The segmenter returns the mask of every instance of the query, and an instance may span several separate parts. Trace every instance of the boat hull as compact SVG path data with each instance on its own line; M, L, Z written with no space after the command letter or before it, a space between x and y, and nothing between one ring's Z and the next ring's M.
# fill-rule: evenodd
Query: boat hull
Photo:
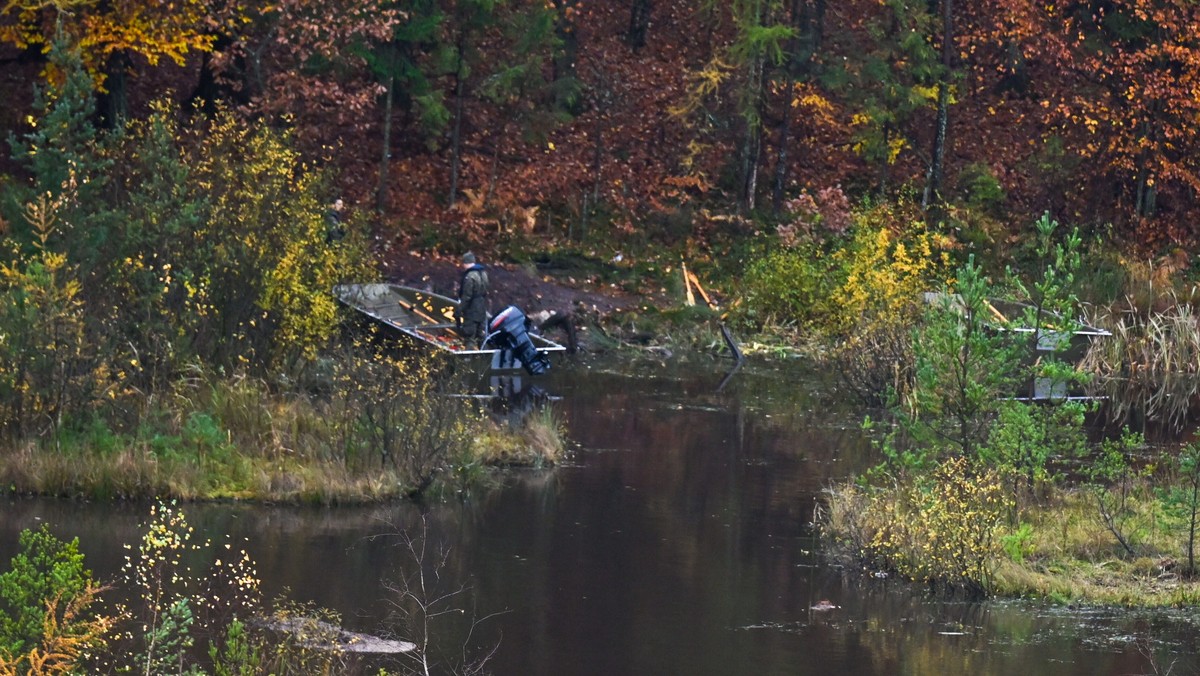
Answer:
M410 287L387 283L347 284L335 286L333 292L340 303L377 323L403 334L418 344L459 357L469 357L486 361L491 369L501 371L521 369L520 364L514 365L502 349L474 346L457 331L455 320L458 304L457 300L438 294ZM530 333L529 337L538 353L545 354L567 351L564 346L539 334Z

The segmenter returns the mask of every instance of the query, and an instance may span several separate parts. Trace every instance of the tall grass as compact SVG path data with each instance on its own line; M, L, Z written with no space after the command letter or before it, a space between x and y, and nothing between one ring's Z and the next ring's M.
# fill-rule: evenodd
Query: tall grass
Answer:
M99 416L79 425L57 445L32 441L0 453L0 486L17 493L108 499L171 497L183 499L248 499L323 504L382 501L421 494L443 480L461 484L464 466L495 461L529 464L552 464L562 451L561 426L550 412L536 414L520 429L494 425L471 402L446 395L456 386L432 364L418 359L348 353L335 360L324 386L315 391L286 387L242 375L227 377L195 368L174 383L168 396L145 399L139 425L116 429Z
M1200 319L1191 303L1176 303L1163 310L1144 315L1133 312L1114 313L1094 318L1095 325L1110 331L1112 336L1094 340L1079 366L1096 376L1091 386L1092 394L1107 397L1107 410L1111 422L1144 427L1152 420L1175 432L1182 431L1194 414L1200 399Z
M515 465L539 468L551 466L560 462L565 454L565 424L555 409L548 405L543 405L521 417L513 425L495 421L486 426L485 433L476 439L474 454L481 462L494 465Z

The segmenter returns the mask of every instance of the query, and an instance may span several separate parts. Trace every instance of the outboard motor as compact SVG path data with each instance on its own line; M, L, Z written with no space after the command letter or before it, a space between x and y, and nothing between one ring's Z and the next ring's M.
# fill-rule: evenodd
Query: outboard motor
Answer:
M550 368L550 361L535 348L528 334L526 317L520 309L510 305L493 317L489 325L490 332L485 341L502 350L510 350L530 375L540 375Z

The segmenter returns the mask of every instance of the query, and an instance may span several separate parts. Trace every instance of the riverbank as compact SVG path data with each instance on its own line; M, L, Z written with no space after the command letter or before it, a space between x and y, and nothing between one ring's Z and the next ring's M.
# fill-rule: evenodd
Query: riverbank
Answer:
M395 503L331 509L206 503L181 505L199 540L213 539L214 555L226 560L225 537L254 560L267 600L288 589L289 597L337 610L346 629L411 640L414 636L397 623L387 585L405 578L407 554L393 531L419 532L426 521L437 558L448 552L442 590L469 589L461 606L468 611L443 618L469 624L473 615L494 614L473 635L485 653L496 647L489 669L498 674L660 673L668 663L698 675L741 673L748 663L770 665L773 672L805 673L805 669L868 676L898 673L1095 674L1154 673L1140 647L1153 648L1159 666L1190 674L1196 667L1194 614L1184 611L1066 606L1037 601L966 603L931 596L920 586L863 576L849 581L821 555L821 542L806 526L823 487L870 462L850 411L820 405L828 374L811 372L800 359L769 367L755 358L718 394L719 373L707 359L624 370L616 355L584 364L586 378L565 380L562 368L543 384L564 399L556 407L571 424L572 456L552 472L517 471L503 477L504 488L438 504ZM79 537L90 568L109 581L142 531L146 505L88 504L64 500L10 500L5 513L0 562L12 556L19 529L49 522L61 538ZM438 629L450 656L460 654L461 636ZM618 630L633 608L648 632ZM812 610L824 600L835 609ZM558 621L546 624L548 608Z
M548 467L560 461L565 449L565 431L551 409L542 408L520 417L494 418L472 400L451 396L454 386L428 371L428 363L383 359L376 364L362 356L332 367L321 389L281 389L261 379L208 376L179 382L169 397L138 401L141 423L121 427L97 417L87 427L66 429L56 439L27 441L0 454L0 485L10 494L105 500L163 499L220 500L319 505L375 503L414 498L437 499L478 489L496 467Z
M524 416L494 416L476 400L457 396L470 389L432 355L396 355L386 339L363 344L358 336L343 334L322 356L276 376L223 376L216 372L183 373L169 391L148 397L132 389L109 401L86 422L72 422L51 435L16 442L0 456L0 486L12 494L110 500L154 499L227 500L301 504L356 504L463 494L488 483L488 475L501 468L553 466L563 458L566 432L551 407L534 407ZM573 278L538 274L535 266L492 264L493 306L512 303L531 313L561 313L573 318L582 351L651 350L664 354L693 348L706 323L671 316L670 299L660 294L637 295L615 283L601 283L599 273ZM454 296L460 268L454 259L434 256L411 256L389 266L388 279Z
M476 490L488 481L489 472L513 468L549 468L559 461L565 445L560 431L537 416L514 430L485 420L473 425L475 439L466 454L433 469L424 486L415 485L401 468L386 463L370 467L353 467L340 460L309 455L264 453L261 449L231 449L226 453L164 454L153 446L130 438L123 449L106 452L96 448L75 449L65 454L31 444L0 456L0 481L8 494L94 500L133 500L174 499L186 501L235 501L277 504L344 505L380 503L417 498L437 499Z
M1189 529L1165 511L1161 497L1169 486L1143 481L1136 485L1112 490L1077 486L1052 488L1037 502L1024 507L1014 522L1009 502L989 488L968 496L960 487L949 491L934 489L920 505L913 494L903 487L871 488L851 483L826 492L828 508L821 523L830 559L846 570L860 571L870 577L896 577L923 584L944 594L1046 600L1060 604L1113 605L1131 607L1182 607L1200 602L1200 580L1187 560ZM947 493L956 493L962 501L945 500ZM970 482L979 487L988 481L977 477Z

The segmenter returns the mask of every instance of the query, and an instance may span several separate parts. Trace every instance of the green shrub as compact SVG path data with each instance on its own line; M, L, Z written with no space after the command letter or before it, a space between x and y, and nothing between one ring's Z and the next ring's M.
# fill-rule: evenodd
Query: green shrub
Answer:
M957 456L936 464L928 474L909 474L890 487L880 488L848 485L833 494L835 505L831 507L833 535L855 548L855 554L873 567L893 570L910 580L925 582L949 591L964 591L970 595L987 594L991 588L992 576L1003 552L1000 536L1006 515L1011 506L998 472Z
M805 328L811 328L824 325L838 313L832 297L845 275L838 263L814 244L785 249L778 249L752 262L748 267L742 282L743 302L740 312L743 320L759 328L778 325Z
M261 672L263 659L261 646L248 634L245 622L238 620L230 622L222 641L210 643L209 656L213 663L215 676L255 676Z
M95 353L86 336L82 288L76 266L72 265L66 255L55 250L52 239L61 228L60 215L68 198L52 200L44 195L26 206L25 219L36 235L29 252L11 250L9 260L0 260L0 334L5 338L0 343L0 423L13 439L46 433L58 445L63 420L87 410L91 401Z
M1020 564L1033 553L1033 526L1026 522L1022 522L1015 532L1004 535L1000 537L1001 546L1010 559Z
M972 208L992 214L998 214L1004 205L1007 196L1001 184L992 173L987 165L980 163L972 163L965 166L960 173L958 180L959 187L964 194L965 203Z
M1131 452L1144 445L1144 437L1126 430L1118 439L1105 439L1096 454L1088 459L1083 469L1086 485L1094 500L1099 520L1128 557L1136 557L1140 546L1146 535L1140 527L1134 507L1139 481L1148 474L1149 468L1134 466L1130 459Z
M1186 574L1194 576L1196 572L1197 535L1200 530L1200 443L1193 442L1184 446L1176 457L1172 459L1174 475L1167 485L1159 487L1157 494L1169 529L1183 534L1185 542L1183 549L1187 559Z
M1051 467L1052 460L1079 457L1087 446L1084 431L1084 406L1078 402L1066 402L1059 405L1046 405L1012 400L1003 402L999 405L995 422L989 431L987 441L979 448L979 459L1001 471L1010 485L1012 498L1021 507L1034 493L1039 485L1054 482L1058 477Z
M11 657L23 655L42 643L48 601L58 601L60 612L76 597L84 593L91 584L91 574L84 566L83 556L79 551L77 538L67 542L57 539L44 524L39 530L23 530L19 537L20 551L11 561L9 570L0 575L0 653Z

